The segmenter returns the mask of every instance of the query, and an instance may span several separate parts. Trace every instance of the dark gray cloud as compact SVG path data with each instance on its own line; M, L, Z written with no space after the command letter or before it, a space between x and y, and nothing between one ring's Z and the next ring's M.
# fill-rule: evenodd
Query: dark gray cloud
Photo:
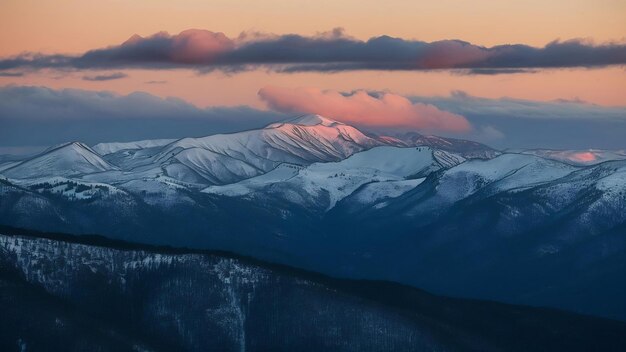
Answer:
M56 90L43 87L9 86L0 88L0 148L7 150L19 150L24 147L48 146L64 142L77 140L92 144L109 141L129 141L142 139L196 137L217 133L232 132L261 127L287 117L281 113L259 110L244 106L238 107L219 107L203 109L177 98L160 98L147 93L138 92L127 95L121 95L104 91L91 91L70 89Z
M482 75L493 75L506 74L529 73L536 73L538 69L518 68L474 68L472 69L459 71L459 73L465 75L469 74Z
M83 80L90 81L107 81L120 79L128 77L128 75L124 73L120 72L115 72L110 74L92 75L87 75L82 77Z
M188 30L176 35L160 33L144 38L136 35L120 45L90 51L78 56L58 55L26 54L0 60L0 70L67 69L118 69L135 68L166 69L186 67L202 72L216 70L234 72L262 67L281 72L293 72L308 71L327 72L351 70L407 70L462 69L469 73L485 74L516 73L529 69L583 67L597 67L626 64L626 43L610 43L597 45L580 40L554 41L541 48L520 44L485 47L458 40L427 42L382 36L363 41L346 36L339 30L311 37L296 35L242 35L238 38L228 38L224 34L203 30Z
M21 77L25 74L22 72L0 72L0 77Z
M409 97L412 101L436 105L440 109L463 115L475 128L468 133L461 135L449 135L483 142L499 148L536 148L581 149L595 148L600 149L626 149L626 107L607 107L586 103L578 99L563 99L552 102L542 102L508 98L492 99L474 97L458 90L447 97Z

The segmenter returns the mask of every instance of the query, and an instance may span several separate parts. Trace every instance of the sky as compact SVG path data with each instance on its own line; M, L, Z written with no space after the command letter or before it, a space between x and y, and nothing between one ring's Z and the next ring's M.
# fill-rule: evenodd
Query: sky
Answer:
M24 153L69 140L80 140L90 143L151 138L172 138L253 128L303 112L319 113L376 133L397 133L408 130L472 139L500 148L579 148L626 149L626 1L607 0L495 1L484 0L394 1L276 1L177 1L145 0L126 1L4 0L0 2L0 153ZM145 100L163 110L145 107Z

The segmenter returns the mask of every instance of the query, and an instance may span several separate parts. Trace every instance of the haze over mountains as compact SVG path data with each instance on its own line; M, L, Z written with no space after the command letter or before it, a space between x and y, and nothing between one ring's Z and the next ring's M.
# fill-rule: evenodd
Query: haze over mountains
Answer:
M555 308L626 320L626 284L623 279L626 274L626 163L619 152L604 153L594 161L572 162L567 153L540 151L501 152L475 142L409 133L396 137L368 135L351 126L316 115L307 115L269 125L262 129L178 140L152 140L124 143L101 143L90 148L79 142L64 144L24 160L8 159L0 163L0 223L16 227L81 234L92 233L136 242L194 248L225 250L342 277L391 280L441 294Z

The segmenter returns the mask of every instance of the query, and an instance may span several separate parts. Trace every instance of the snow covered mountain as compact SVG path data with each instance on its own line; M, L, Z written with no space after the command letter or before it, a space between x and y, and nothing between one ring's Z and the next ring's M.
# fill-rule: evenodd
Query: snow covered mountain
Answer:
M383 189L390 191L389 186L397 191L392 194L398 197L400 188L407 191L416 186L429 174L450 165L450 163L459 164L466 160L459 156L439 151L437 155L430 147L404 148L381 146L355 154L341 161L313 164L306 167L300 167L284 164L268 173L232 184L208 187L203 192L231 196L241 196L250 194L279 196L286 201L306 205L310 203L320 203L327 210L332 208L339 201L369 183L369 192L374 192L381 193Z
M479 143L412 134L403 139L367 135L350 126L312 114L255 130L197 138L101 144L96 147L104 156L78 142L59 146L26 160L8 160L0 166L0 223L17 227L72 233L98 233L114 238L144 243L230 251L338 276L391 280L449 295L491 299L511 303L547 306L626 320L626 306L621 298L626 294L624 259L626 254L626 161L614 160L582 165L524 152L497 152ZM602 157L619 159L617 154L604 153Z
M220 134L199 138L185 138L178 140L153 140L124 143L102 143L93 147L103 154L105 159L121 168L121 172L115 172L89 177L95 181L128 180L130 172L144 178L166 177L189 184L227 184L263 174L275 168L282 163L306 165L316 162L339 161L359 151L365 150L384 143L367 136L355 128L317 115L306 115L284 122L271 124L261 129L228 134Z
M522 191L563 177L579 169L570 165L530 155L516 154L503 154L495 158L488 160L471 160L446 170L438 179L434 191L413 206L417 210L422 209L426 212L438 208L444 208L456 202L479 193L484 197L503 192L511 192Z
M189 185L224 185L261 175L274 169L282 163L305 166L318 162L334 162L342 160L358 152L378 146L389 145L406 147L411 146L436 146L434 153L438 154L439 162L452 166L469 157L490 158L498 154L490 148L473 142L432 137L402 141L389 137L370 137L355 128L318 115L304 115L288 121L270 124L264 128L229 134L221 134L198 138L185 138L178 140L162 139L120 143L99 143L91 149L79 143L65 145L45 152L30 162L30 172L28 166L16 167L15 163L0 165L4 175L15 179L54 176L82 176L91 182L120 183L139 180L153 180L160 177ZM93 166L75 162L82 158ZM450 158L450 150L456 155Z
M370 137L353 127L316 115L305 115L286 121L272 124L260 129L228 134L220 134L199 138L185 138L178 140L165 139L118 143L102 143L95 145L92 149L80 143L71 143L50 149L31 159L19 163L12 161L0 165L0 172L9 178L20 179L59 176L83 177L86 181L118 184L142 180L152 181L160 179L198 188L208 185L225 185L267 173L283 163L304 166L319 162L334 162L342 160L356 153L378 146L390 145L403 147L441 145L445 148L436 147L433 152L438 155L439 162L449 167L455 165L469 157L490 158L498 154L489 147L473 142L432 137L411 141L402 141L389 137ZM152 189L163 186L154 183Z
M472 141L452 138L447 138L430 135L422 135L416 132L408 132L395 137L380 137L384 140L393 145L402 146L429 146L435 149L459 154L468 159L490 159L498 155L499 152L480 143Z
M101 155L105 155L115 153L120 151L137 150L157 147L161 147L176 141L176 139L157 139L153 140L147 140L128 142L123 142L101 143L94 145L92 149Z
M324 162L341 160L357 152L382 144L365 135L353 127L315 115L308 115L282 123L271 124L262 129L223 135L216 135L200 138L184 138L168 145L154 157L155 162L160 163L169 174L174 168L178 171L185 169L193 172L213 184L224 184L259 175L272 170L282 163L289 163L299 165L307 165L314 162Z
M14 178L38 178L54 176L69 176L78 177L82 175L114 170L118 169L117 167L104 160L100 155L84 144L77 142L71 142L59 146L53 147L33 157L7 168L2 171L3 175Z

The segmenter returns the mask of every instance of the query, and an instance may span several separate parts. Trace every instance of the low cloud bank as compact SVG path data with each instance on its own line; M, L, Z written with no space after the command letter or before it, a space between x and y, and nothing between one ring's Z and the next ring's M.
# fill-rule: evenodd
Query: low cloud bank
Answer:
M390 93L369 93L363 90L359 90L346 94L331 90L322 90L315 88L297 88L293 89L270 86L261 89L258 93L261 99L267 103L270 108L285 113L315 113L350 124L374 127L390 127L446 131L463 132L470 129L470 124L463 116L438 109L435 105L420 103L414 103L405 97Z

